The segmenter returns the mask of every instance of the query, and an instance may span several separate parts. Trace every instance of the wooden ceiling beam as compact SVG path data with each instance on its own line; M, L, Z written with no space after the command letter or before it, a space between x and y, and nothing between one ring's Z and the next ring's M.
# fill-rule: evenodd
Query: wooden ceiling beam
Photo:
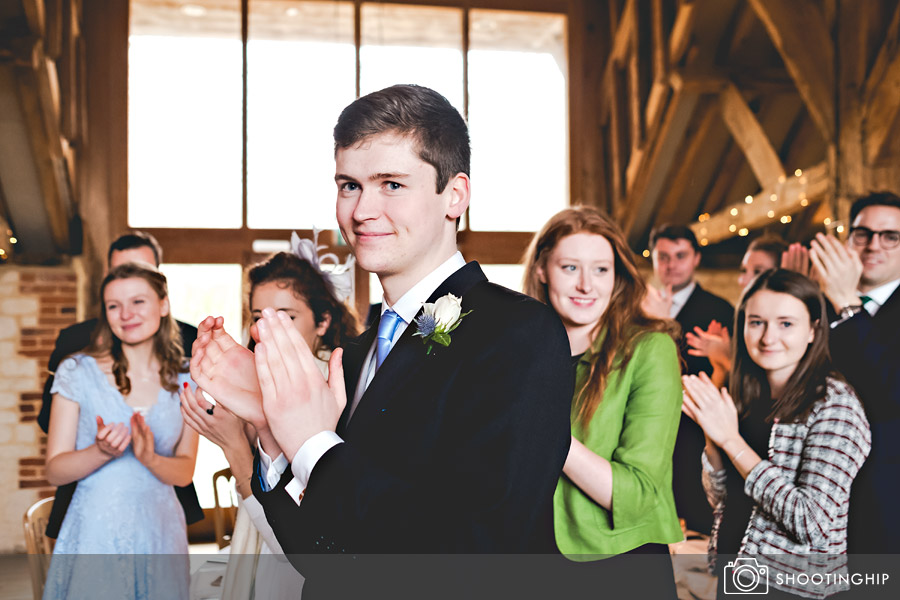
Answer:
M835 82L834 63L835 49L825 18L817 3L812 0L748 0L751 6L765 27L807 106L808 111L820 130L824 139L830 143L835 139Z
M718 108L715 102L711 101L697 110L700 112L699 123L687 133L684 146L680 154L682 159L673 167L675 170L666 187L664 198L654 221L654 225L662 223L687 223L695 218L710 180L718 170L721 160L732 139L728 131L722 124Z
M870 165L876 164L885 154L886 142L892 133L900 111L900 4L894 13L886 34L885 40L877 57L866 83L863 98L863 134L866 161Z
M705 219L692 224L691 228L700 241L701 245L713 244L737 235L747 235L749 231L770 225L781 217L788 217L806 209L809 205L826 197L830 188L830 179L828 165L824 162L804 170L800 175L787 178L753 196L750 203L745 202L733 203Z
M629 203L621 208L617 216L631 243L636 243L637 239L648 226L659 205L663 189L671 167L678 157L678 150L681 145L699 99L697 94L676 89L656 136L647 137L655 142L640 162L633 186L628 192Z
M784 178L785 170L777 153L767 136L765 131L736 86L728 84L719 95L721 113L724 123L742 150L762 189L772 187L779 178Z

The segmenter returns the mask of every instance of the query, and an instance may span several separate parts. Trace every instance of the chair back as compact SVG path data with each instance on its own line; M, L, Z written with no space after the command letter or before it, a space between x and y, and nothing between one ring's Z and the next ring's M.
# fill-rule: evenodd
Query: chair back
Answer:
M43 589L53 550L55 540L46 536L45 533L54 498L50 497L38 501L27 510L23 518L24 531L29 567L32 583L33 593L35 600L41 600L43 593Z
M230 468L225 468L213 474L213 487L215 500L214 515L214 526L217 544L220 549L230 544L232 534L234 530L237 507L236 499L233 491L234 487L232 482L233 476ZM220 489L220 480L224 480L222 484Z

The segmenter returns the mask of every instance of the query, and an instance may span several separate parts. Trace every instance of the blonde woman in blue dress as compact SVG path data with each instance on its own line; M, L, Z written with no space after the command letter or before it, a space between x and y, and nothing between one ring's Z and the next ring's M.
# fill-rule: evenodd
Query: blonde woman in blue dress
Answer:
M197 433L185 426L179 408L178 390L193 385L187 372L178 327L170 312L165 277L149 264L128 262L113 269L103 281L100 292L103 306L93 343L84 353L77 353L64 360L57 371L52 390L54 396L47 447L46 478L55 487L78 480L78 486L61 527L45 585L44 598L187 598L189 585L188 547L185 518L172 486L189 485L193 476L198 442Z

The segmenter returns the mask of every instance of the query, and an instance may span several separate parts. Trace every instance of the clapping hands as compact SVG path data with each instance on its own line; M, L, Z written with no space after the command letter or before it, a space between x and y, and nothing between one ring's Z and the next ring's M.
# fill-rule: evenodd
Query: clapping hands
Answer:
M705 331L699 327L694 327L694 332L685 332L685 339L689 347L688 354L694 356L707 357L713 365L718 367L724 371L729 371L731 364L731 341L728 329L714 319Z
M258 429L266 427L266 420L262 408L262 396L257 375L253 352L237 343L224 329L224 323L221 317L207 317L198 328L198 336L193 345L190 366L191 376L198 386L213 396L217 402L227 407L233 414L250 423Z
M725 388L718 389L704 372L699 375L686 375L682 377L683 385L685 391L682 408L683 412L700 426L708 438L721 449L729 441L739 438L738 417L737 409L732 398Z
M105 424L101 416L96 416L97 428L97 434L95 438L95 443L97 447L103 454L113 458L118 458L123 454L132 440L132 436L127 426L123 423L117 423Z
M308 346L285 313L266 308L257 324L260 340L255 349L256 371L262 395L262 406L269 428L286 456L291 460L306 440L321 431L334 431L347 401L342 366L342 349L335 349L331 355L328 381L324 379Z
M811 243L811 248L809 252L810 259L823 292L837 310L844 306L860 303L857 291L863 268L859 254L833 237L818 233Z
M154 436L152 431L141 413L136 412L131 416L132 442L132 446L134 454L138 461L149 468L153 463L156 457Z

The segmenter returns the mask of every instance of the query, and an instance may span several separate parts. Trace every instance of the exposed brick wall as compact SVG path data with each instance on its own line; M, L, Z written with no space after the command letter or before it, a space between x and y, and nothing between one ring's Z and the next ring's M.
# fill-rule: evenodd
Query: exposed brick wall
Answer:
M30 267L4 266L0 269L0 552L21 551L24 547L21 520L26 509L38 499L52 495L55 489L45 480L44 459L46 452L46 437L36 423L41 403L43 384L47 377L46 366L60 330L75 323L78 291L76 271L68 267Z

